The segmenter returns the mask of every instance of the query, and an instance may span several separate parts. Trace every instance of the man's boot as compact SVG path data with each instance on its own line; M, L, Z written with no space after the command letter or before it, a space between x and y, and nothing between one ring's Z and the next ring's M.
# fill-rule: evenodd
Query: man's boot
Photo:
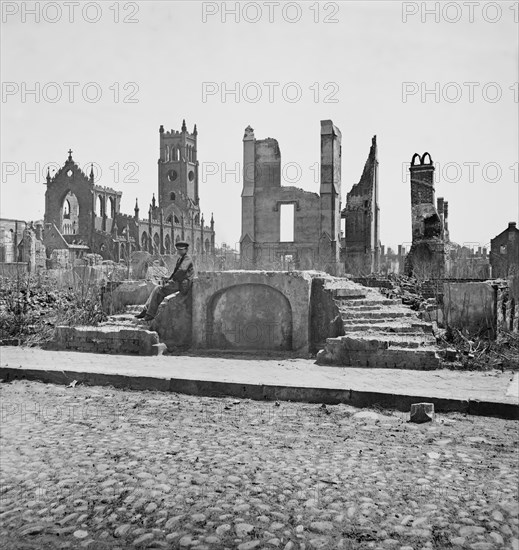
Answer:
M140 319L144 319L147 315L147 311L145 307L140 313L134 316L135 318Z

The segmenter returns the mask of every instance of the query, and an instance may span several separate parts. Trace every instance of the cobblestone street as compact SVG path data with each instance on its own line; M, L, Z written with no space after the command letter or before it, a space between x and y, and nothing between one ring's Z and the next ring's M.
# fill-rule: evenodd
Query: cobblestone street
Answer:
M464 548L475 550L519 549L517 422L456 414L439 415L434 423L419 425L407 423L407 415L385 411L367 411L341 405L324 407L316 404L258 402L196 397L169 393L125 391L99 387L64 387L31 382L2 384L1 453L1 525L2 549L88 548L93 549L154 548L239 549L336 549L394 548L401 550Z

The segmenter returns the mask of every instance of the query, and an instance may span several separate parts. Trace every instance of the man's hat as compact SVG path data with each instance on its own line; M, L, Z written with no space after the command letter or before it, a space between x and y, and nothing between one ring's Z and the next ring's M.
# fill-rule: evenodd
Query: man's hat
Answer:
M189 245L189 243L180 241L176 243L175 246L178 249L188 249Z

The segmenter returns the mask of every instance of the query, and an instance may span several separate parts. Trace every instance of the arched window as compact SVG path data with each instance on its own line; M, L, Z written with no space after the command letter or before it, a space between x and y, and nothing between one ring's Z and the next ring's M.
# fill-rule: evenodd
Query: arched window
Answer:
M196 250L198 253L202 251L201 248L201 242L200 238L197 238L196 243Z
M101 217L105 214L105 209L104 198L100 195L97 196L96 205L96 216Z
M113 220L115 218L116 208L116 202L114 197L109 197L110 212L110 216Z
M141 236L141 245L142 249L147 250L148 246L148 236L146 231L144 231Z
M79 204L76 196L69 190L63 200L62 207L61 232L65 235L75 234L77 232L79 220Z
M165 240L165 248L166 254L170 254L171 252L171 239L169 235L166 235Z
M173 192L171 192L170 195L170 200L173 200L173 202L176 198L176 194Z
M180 222L177 216L174 216L174 220L175 224L180 224Z
M210 250L210 243L209 239L206 239L205 242L205 250L208 254Z
M159 233L155 233L153 238L154 244L154 249L156 249L155 251L160 253L160 238L158 234Z
M177 145L176 152L176 160L179 161L180 161L181 157L180 147L178 146Z
M63 218L66 219L70 219L70 215L71 209L70 202L66 199L65 199L63 207Z
M165 162L169 162L170 158L170 151L168 145L165 145L164 152L164 160Z

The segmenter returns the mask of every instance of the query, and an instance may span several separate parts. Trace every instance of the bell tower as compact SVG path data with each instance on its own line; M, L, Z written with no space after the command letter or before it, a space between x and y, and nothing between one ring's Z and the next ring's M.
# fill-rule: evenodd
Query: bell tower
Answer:
M199 164L197 158L197 128L195 123L193 132L189 133L184 119L181 131L171 130L166 132L162 124L159 129L160 141L160 155L158 161L158 192L159 207L166 208L180 199L190 199L195 205L199 205L199 188L198 184L199 170Z

